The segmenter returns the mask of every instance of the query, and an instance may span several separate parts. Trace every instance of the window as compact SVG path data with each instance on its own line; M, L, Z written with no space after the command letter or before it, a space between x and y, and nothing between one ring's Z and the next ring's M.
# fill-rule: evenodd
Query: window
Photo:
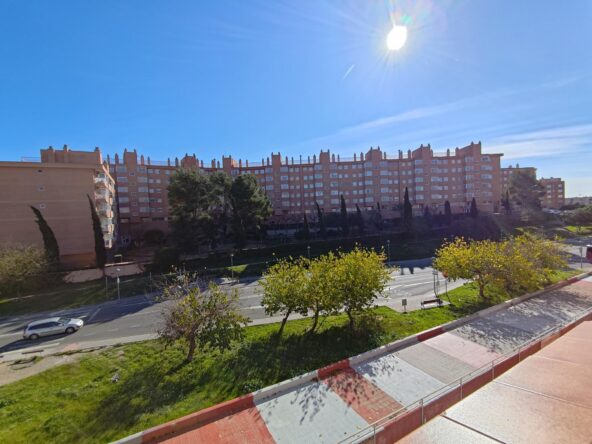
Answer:
M138 192L142 192L140 193L144 192L147 193L148 191L148 187L138 187Z
M129 202L129 198L127 197L120 197L119 200L120 204L123 203L127 203Z
M120 182L128 182L128 178L124 176L122 176L118 178L117 181Z
M125 193L129 192L128 191L128 187L118 187L118 192Z

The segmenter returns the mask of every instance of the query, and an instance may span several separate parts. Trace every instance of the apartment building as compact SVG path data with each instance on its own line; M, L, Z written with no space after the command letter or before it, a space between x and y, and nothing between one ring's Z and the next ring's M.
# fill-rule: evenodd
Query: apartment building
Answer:
M111 176L98 148L91 152L74 151L65 146L62 150L55 150L51 147L41 150L41 159L26 159L20 162L0 162L0 244L36 245L43 249L43 241L30 206L38 207L56 236L60 248L61 260L65 265L80 266L93 265L95 261L94 240L89 203L86 195L91 197L100 217L106 247L111 248L114 244L116 215L113 208L115 188L115 182Z
M206 174L216 171L223 171L233 177L243 174L253 174L267 194L273 206L272 222L301 223L304 212L316 214L316 202L326 212L340 212L340 196L344 196L347 208L354 212L356 205L365 210L376 209L379 204L384 218L397 217L407 187L416 214L421 214L427 205L435 213L444 211L445 200L449 200L453 212L460 213L468 211L472 197L476 199L480 210L486 212L499 211L502 182L500 163L501 154L483 154L480 142L435 155L429 144L405 153L400 151L393 158L377 147L348 159L322 150L319 156L292 158L282 157L279 153L255 163L223 156L221 161L212 160L208 165L194 155L178 159L156 162L138 155L136 151L124 151L122 158L117 155L109 162L109 169L116 183L118 212L120 216L120 234L124 243L141 237L142 233L153 228L167 230L169 214L166 189L172 172L178 168L194 168Z
M515 167L511 165L505 168L501 168L502 180L502 188L503 192L509 189L510 183L511 178L513 174L521 172L521 173L525 173L535 179L536 179L537 169L533 167L521 167L517 163Z
M565 205L577 205L577 204L585 206L590 205L592 205L592 196L579 196L577 197L567 197L564 199L565 203Z
M552 209L559 209L565 205L565 185L564 181L560 178L552 178L541 178L540 181L541 185L543 185L545 189L545 195L542 200L542 204L543 208Z

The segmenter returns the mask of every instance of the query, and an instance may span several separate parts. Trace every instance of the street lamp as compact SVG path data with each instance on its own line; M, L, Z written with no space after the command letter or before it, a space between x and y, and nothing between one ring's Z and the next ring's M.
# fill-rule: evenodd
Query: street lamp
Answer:
M390 239L387 239L387 255L388 261L390 264L391 259L390 252Z
M118 301L120 298L120 281L119 272L121 271L120 268L116 268L116 277L117 287L117 291Z
M307 252L308 258L310 261L310 251L311 247L309 246L307 246Z
M234 277L234 271L233 266L234 268L233 260L234 254L232 253L230 253L231 270L231 276L232 280Z

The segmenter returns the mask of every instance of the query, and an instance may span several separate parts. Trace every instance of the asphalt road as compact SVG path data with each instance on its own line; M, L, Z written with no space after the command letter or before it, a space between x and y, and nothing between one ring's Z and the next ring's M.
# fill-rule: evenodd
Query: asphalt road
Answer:
M156 332L160 324L163 302L156 302L153 297L137 296L116 301L112 301L97 305L68 310L19 316L8 319L0 319L0 355L18 351L24 352L37 349L60 351L85 347L94 344L147 339ZM402 299L406 298L408 302L407 310L419 309L421 300L434 298L434 276L429 265L431 260L408 261L405 266L394 272L383 295L377 299L377 305L385 305L402 312ZM81 330L69 336L63 335L50 336L34 341L26 341L22 339L22 331L25 325L31 321L50 316L76 317L85 320L85 325ZM252 324L260 324L280 321L280 317L268 317L260 305L262 296L258 280L246 280L239 283L225 285L238 290L240 310L252 320ZM445 290L444 278L440 274L439 279L441 293ZM447 283L449 290L458 286L463 282Z

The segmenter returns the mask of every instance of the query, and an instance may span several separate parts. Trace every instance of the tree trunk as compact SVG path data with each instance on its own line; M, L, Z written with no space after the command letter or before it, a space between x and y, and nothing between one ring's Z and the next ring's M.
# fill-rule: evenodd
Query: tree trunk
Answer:
M191 362L193 359L196 347L196 341L194 336L191 336L189 339L189 348L188 353L186 359L187 362Z
M349 326L350 332L353 332L354 330L354 319L352 314L351 311L347 310L346 313L349 319Z
M282 336L284 328L288 318L291 313L291 310L288 310L285 316L282 320L280 328L278 332L278 340Z
M308 333L310 334L314 333L316 329L318 324L319 312L320 311L319 308L316 308L315 310L313 319L313 323Z

